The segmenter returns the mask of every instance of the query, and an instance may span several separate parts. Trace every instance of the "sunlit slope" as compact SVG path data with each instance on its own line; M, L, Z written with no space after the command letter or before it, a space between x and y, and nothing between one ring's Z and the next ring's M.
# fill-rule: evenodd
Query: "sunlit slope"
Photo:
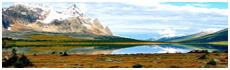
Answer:
M36 34L32 34L30 35L25 35L31 38L33 39L27 39L30 40L49 40L64 41L111 41L126 42L140 42L141 40L132 39L128 38L119 37L113 36L100 36L96 37L93 39L82 39L65 36L53 35L42 35Z
M226 29L210 34L196 38L191 39L187 40L180 41L178 42L185 43L202 43L213 42L224 41L228 41L228 29Z

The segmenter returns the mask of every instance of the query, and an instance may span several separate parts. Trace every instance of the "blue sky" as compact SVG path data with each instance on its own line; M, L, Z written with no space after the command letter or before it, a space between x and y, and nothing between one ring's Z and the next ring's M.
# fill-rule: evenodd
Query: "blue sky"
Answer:
M99 18L99 20L103 26L108 26L113 33L114 34L122 36L127 37L138 39L145 39L153 37L170 36L186 35L208 30L218 30L226 28L228 28L228 13L227 11L228 7L228 3L226 2L39 2L41 3L35 2L39 4L45 3L55 8L60 11L65 10L70 6L75 3L82 11L86 15L90 16L92 19ZM1 6L6 7L13 4L12 2L3 2Z

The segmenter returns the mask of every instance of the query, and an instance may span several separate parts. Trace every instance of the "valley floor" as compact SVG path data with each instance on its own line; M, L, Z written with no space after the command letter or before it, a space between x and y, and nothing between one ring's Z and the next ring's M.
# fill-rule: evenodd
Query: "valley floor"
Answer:
M228 53L219 53L217 56L217 53L211 53L206 55L207 59L197 59L200 57L205 54L203 53L168 53L163 54L131 54L111 55L97 55L77 54L69 54L69 56L59 56L62 54L37 54L37 56L33 56L33 54L25 54L35 66L29 67L27 68L132 68L132 66L136 64L140 64L143 65L143 68L204 68L208 67L213 68L223 68L228 67ZM217 60L217 65L206 65L208 62L212 60L212 56L216 62ZM10 56L10 53L4 53L3 52L2 57L6 56Z

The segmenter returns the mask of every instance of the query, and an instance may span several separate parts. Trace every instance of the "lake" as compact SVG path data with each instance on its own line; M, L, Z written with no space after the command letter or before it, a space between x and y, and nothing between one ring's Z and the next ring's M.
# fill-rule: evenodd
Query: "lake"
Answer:
M191 44L193 45L185 44L163 44L159 45L120 45L102 46L77 46L53 47L15 47L16 50L17 48L17 53L41 53L52 54L50 53L55 52L57 53L65 51L70 54L139 54L141 53L146 54L163 53L178 53L176 52L186 53L192 50L196 49L209 50L210 52L216 50L222 52L228 50L228 46L213 45L207 44ZM11 53L11 49L13 48L3 48L2 51L4 53Z

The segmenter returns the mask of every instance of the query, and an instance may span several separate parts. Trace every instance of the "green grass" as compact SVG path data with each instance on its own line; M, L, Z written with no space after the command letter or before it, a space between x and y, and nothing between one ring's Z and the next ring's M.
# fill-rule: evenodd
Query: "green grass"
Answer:
M219 41L217 42L210 42L207 44L211 44L220 45L228 45L228 41Z

